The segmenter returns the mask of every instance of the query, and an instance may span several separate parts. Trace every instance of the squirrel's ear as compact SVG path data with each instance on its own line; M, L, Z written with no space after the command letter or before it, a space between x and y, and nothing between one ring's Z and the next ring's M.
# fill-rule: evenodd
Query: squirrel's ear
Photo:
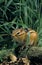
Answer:
M33 29L29 28L25 28L25 32L27 32Z
M30 31L26 28L24 29L26 33L27 32Z

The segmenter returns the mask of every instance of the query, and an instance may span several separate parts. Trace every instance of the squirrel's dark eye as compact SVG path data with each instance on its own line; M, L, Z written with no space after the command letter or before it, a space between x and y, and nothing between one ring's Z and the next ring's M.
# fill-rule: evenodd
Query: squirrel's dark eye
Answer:
M20 32L16 33L19 34L19 33Z

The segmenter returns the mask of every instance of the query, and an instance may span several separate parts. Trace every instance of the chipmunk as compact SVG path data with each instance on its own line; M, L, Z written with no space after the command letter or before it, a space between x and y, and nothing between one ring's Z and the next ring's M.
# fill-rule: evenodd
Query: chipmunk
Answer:
M29 28L27 29L28 28L23 29L25 28L21 28L19 29L13 30L12 35L14 39L18 42L22 44L26 42L27 36L28 38L30 34L30 37L29 44L34 46L37 45L38 39L38 35L36 31Z
M29 28L28 29L26 28L19 28L21 29L17 29L13 30L12 35L13 39L15 39L18 43L19 41L19 46L15 48L15 53L17 57L22 54L20 53L25 50L23 49L26 49L28 46L28 49L27 50L33 46L36 46L38 41L38 35L36 31ZM26 46L26 42L28 39L29 37L29 43L28 41Z

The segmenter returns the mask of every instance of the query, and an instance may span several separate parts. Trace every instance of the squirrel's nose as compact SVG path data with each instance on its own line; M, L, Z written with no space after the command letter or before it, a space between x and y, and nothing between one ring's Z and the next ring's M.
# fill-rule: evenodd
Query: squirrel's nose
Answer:
M13 31L11 35L13 38L15 36L14 31Z

